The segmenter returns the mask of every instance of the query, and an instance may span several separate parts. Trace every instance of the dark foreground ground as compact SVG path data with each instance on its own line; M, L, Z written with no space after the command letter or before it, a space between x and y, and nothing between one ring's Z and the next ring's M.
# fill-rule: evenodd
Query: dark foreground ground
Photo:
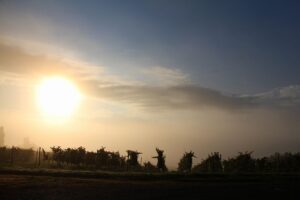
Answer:
M180 175L176 174L160 175L134 174L97 174L65 172L31 171L14 171L0 170L0 200L11 199L109 199L183 199L273 199L300 199L300 176L291 174L279 175L196 175Z

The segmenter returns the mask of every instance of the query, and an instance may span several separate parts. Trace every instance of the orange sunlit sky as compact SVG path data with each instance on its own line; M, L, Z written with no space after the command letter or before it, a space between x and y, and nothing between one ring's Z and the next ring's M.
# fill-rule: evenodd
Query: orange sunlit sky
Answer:
M299 3L295 1L273 1L268 3L233 1L227 4L222 1L218 4L207 1L130 1L126 3L116 1L9 1L0 1L0 124L5 130L5 146L17 145L24 147L43 147L49 150L51 146L72 147L84 146L88 150L97 150L103 146L107 149L125 154L126 149L138 150L143 153L142 160L155 162L151 157L155 155L155 147L165 149L167 166L175 168L184 151L194 151L197 157L195 164L211 152L220 152L225 158L243 151L254 151L253 156L268 155L275 152L299 151L300 133L300 67L299 56L300 48Z

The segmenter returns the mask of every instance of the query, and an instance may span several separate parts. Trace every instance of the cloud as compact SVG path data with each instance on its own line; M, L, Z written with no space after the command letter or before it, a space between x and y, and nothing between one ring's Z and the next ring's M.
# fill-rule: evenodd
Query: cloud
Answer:
M161 87L157 86L124 86L102 87L98 87L97 94L99 98L104 98L116 101L124 102L134 104L145 108L154 109L197 109L207 107L212 107L226 109L240 109L250 107L255 105L251 102L246 100L249 98L239 98L231 96L227 96L217 91L210 89L197 86L189 85L182 85L180 86Z
M25 52L19 48L2 44L0 44L0 71L7 73L22 75L28 75L35 76L33 75L52 74L70 74L76 69L69 66L58 59L51 58L41 55L32 55Z
M31 54L17 47L0 43L0 83L7 81L16 81L34 75L45 75L58 74L67 76L72 78L87 95L117 103L123 103L132 104L146 109L165 110L176 110L183 109L196 110L209 107L210 108L222 109L234 111L234 110L251 109L260 107L269 108L295 108L299 111L300 99L300 85L295 85L275 89L268 92L252 95L226 95L219 91L191 84L188 75L177 69L173 69L162 67L154 67L142 72L160 81L160 84L147 84L138 82L134 80L124 80L120 77L106 74L104 67L92 65L74 60L61 59L54 57L45 56L41 54Z
M257 94L252 96L254 102L265 105L269 105L269 106L273 105L280 106L284 106L288 107L291 106L300 105L300 85L289 85L291 86L276 88L267 92Z
M0 43L0 71L4 72L11 73L26 75L31 74L29 75L48 74L58 74L56 73L65 74L69 74L69 75L73 74L77 71L80 70L80 66L76 66L68 64L57 58L53 58L41 55L35 54L30 54L17 47L12 46Z
M257 109L261 108L268 109L284 109L296 112L300 110L300 86L296 85L279 88L265 93L250 95L227 95L215 90L194 85L185 85L169 86L165 87L161 86L149 86L141 85L143 86L127 85L118 85L120 86L102 87L99 86L94 88L94 94L99 98L107 99L111 101L124 102L139 106L146 109L167 110L178 110L183 109L196 110L206 108L213 108L233 111L249 109Z
M146 76L147 74L147 78L152 80L152 82L161 85L179 85L191 83L190 78L189 80L189 75L185 73L178 69L173 69L165 67L160 66L156 66L154 67L142 70L142 74L143 72Z
M38 53L35 50L35 53L31 53L23 48L10 44L8 44L0 40L0 83L2 84L10 82L17 82L22 80L45 76L58 75L67 77L78 83L83 83L85 86L85 81L90 84L96 85L109 86L117 84L127 84L132 82L123 79L119 77L112 75L106 73L104 67L100 66L94 65L71 58L61 58L57 56L46 55L46 54L42 52Z

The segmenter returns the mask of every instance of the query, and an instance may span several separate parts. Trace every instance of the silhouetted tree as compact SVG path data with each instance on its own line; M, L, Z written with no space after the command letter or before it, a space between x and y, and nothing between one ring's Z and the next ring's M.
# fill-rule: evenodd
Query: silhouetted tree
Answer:
M265 171L280 172L299 172L300 170L300 153L296 153L292 154L292 153L287 152L283 154L277 153L276 153L267 158L265 169Z
M103 147L95 152L87 152L84 147L62 149L61 147L51 147L52 153L48 152L41 148L36 153L31 149L25 149L17 147L13 147L9 148L4 146L5 147L0 147L0 163L11 163L15 164L30 163L39 163L41 157L42 160L48 160L50 159L56 162L58 166L63 166L63 164L92 168L97 168L105 170L123 170L127 169L134 170L144 170L148 172L166 171L164 151L156 148L157 156L152 157L157 159L157 163L156 167L150 162L145 162L143 167L139 164L138 159L140 152L129 150L127 152L127 157L121 156L119 152L108 151ZM193 168L193 172L205 172L218 173L223 171L226 172L273 172L277 173L284 172L300 172L300 153L292 153L288 152L283 154L277 153L270 156L255 159L251 157L252 152L248 152L240 153L235 157L222 161L221 154L217 152L213 152L209 156ZM191 152L185 152L178 164L178 172L190 172L192 167L193 162L194 152L190 151Z
M6 147L0 147L0 163L6 163L17 164L34 162L35 154L35 152L31 149L25 149L17 147L8 148Z
M85 164L88 165L92 165L96 166L96 160L97 154L94 152L86 152L85 160Z
M85 147L84 149L81 145L81 147L77 148L76 153L76 164L78 165L83 164L85 160L85 156L86 152Z
M109 160L108 166L112 169L119 169L123 167L124 167L125 159L124 157L120 156L119 152L109 152L109 158L108 162Z
M223 161L224 169L225 172L253 172L255 168L255 161L251 156L252 152L248 152L246 151L245 153L239 152L239 154L234 158L230 158L227 160L225 160Z
M96 164L97 168L103 168L107 167L109 156L109 154L106 150L105 152L105 147L100 148L102 149L97 150L96 160Z
M194 167L193 170L193 171L198 172L221 172L223 171L222 162L221 154L217 152L215 152L208 155L208 157L204 160L202 160L202 162Z
M74 155L73 149L69 148L63 150L63 154L62 158L63 156L63 161L68 165L73 163L74 157L73 159Z
M127 150L127 155L128 153L127 157L127 161L126 161L129 166L137 167L140 166L138 162L138 158L139 154L143 154L137 151Z
M58 147L52 146L54 147L51 147L52 152L53 156L52 156L54 161L56 161L58 165L61 165L62 162L64 162L64 152L59 145Z
M195 153L191 151L189 152L185 152L183 156L178 164L178 171L181 172L191 172L193 160L194 157L197 157L193 154Z
M157 148L156 147L156 151L158 155L151 158L156 158L157 160L157 166L156 166L158 170L163 172L168 170L167 169L167 168L165 164L165 156L163 155L164 151Z
M271 169L270 162L269 162L267 157L262 157L264 158L259 158L255 160L255 170L258 172L265 172L270 170Z
M0 162L3 163L9 163L10 161L11 150L8 148L4 146L5 147L0 147Z

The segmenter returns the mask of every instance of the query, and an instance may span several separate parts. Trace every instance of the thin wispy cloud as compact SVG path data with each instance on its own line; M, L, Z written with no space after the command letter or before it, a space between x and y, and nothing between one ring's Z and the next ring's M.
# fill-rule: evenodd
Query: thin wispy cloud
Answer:
M154 67L153 67L142 70L142 73L146 75L149 80L150 78L151 83L154 84L166 86L167 85L177 85L190 84L191 82L190 78L188 74L183 72L179 69L174 68L170 68L161 66L156 66Z
M252 96L255 102L262 104L269 105L285 106L287 107L291 106L300 105L300 85L289 85L291 86L282 87L273 89L273 90L262 93L259 93Z
M120 77L106 73L104 67L97 65L90 64L77 59L65 57L63 58L43 52L34 52L36 53L29 52L20 47L4 43L5 42L0 41L0 76L2 81L2 85L5 81L11 80L15 80L15 81L28 78L29 80L34 77L38 77L56 75L64 76L68 77L74 81L79 83L87 81L96 85L109 86L119 84L131 83L131 81L128 81Z
M22 50L20 48L3 44L0 44L0 71L8 72L18 74L29 75L29 74L33 75L46 74L55 74L59 73L67 75L69 74L73 74L80 70L80 66L71 65L64 62L58 59L48 57L43 55L35 54L31 54Z

